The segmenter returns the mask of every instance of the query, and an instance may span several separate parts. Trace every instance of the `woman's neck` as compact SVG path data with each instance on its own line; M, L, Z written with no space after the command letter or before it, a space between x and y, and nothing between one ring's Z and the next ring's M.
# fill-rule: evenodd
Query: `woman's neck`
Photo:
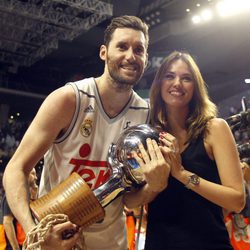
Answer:
M188 117L188 110L186 109L180 108L182 109L172 109L168 108L167 113L167 129L168 129L170 133L177 133L181 131L186 130L186 121Z

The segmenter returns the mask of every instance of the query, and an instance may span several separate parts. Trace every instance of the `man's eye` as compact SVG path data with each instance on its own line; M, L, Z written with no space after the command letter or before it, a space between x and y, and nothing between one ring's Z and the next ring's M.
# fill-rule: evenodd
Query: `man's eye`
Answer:
M144 49L142 48L136 48L135 51L136 54L143 54L144 53Z
M126 50L127 48L127 46L125 45L120 45L118 46L120 50Z

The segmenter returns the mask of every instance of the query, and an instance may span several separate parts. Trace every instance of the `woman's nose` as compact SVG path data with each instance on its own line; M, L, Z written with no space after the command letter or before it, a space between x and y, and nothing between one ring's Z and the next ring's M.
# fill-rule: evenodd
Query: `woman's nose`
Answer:
M176 76L173 80L173 85L177 85L177 86L181 84L181 80L180 77Z

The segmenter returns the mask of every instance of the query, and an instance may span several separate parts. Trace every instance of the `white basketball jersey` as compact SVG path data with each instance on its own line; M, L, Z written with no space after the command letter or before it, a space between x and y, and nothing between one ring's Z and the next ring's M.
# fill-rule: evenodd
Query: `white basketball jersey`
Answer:
M39 190L39 196L43 195L50 191L53 187L65 180L72 172L78 172L93 190L102 184L107 181L110 176L110 171L106 162L109 147L111 143L115 143L122 132L131 126L148 122L149 116L149 108L148 103L138 96L134 91L130 99L124 108L116 117L110 118L104 111L94 78L89 78L73 83L68 83L74 88L76 95L76 109L71 123L69 128L65 134L55 142L45 155L44 160L44 165ZM84 234L87 247L92 250L123 250L127 249L125 218L123 214L123 209L122 198L119 197L108 205L105 209L105 218L103 222L94 224L84 231Z

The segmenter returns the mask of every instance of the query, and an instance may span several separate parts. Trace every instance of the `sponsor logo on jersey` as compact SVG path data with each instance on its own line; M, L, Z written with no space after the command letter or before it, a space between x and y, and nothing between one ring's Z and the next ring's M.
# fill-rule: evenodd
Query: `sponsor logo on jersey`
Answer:
M81 124L80 132L82 136L86 137L90 136L90 135L92 131L93 126L92 122L93 124L92 120L88 119L87 119L85 120L84 121L82 125Z
M86 109L85 107L84 113L93 113L94 112L94 108L91 106L93 105L89 105Z
M91 152L91 146L88 144L84 144L80 147L79 152L79 157L75 158L72 158L69 162L73 167L73 171L71 172L77 172L84 180L89 185L91 189L95 189L104 183L109 179L111 175L111 171L108 166L106 161L97 161L86 159L86 158Z

